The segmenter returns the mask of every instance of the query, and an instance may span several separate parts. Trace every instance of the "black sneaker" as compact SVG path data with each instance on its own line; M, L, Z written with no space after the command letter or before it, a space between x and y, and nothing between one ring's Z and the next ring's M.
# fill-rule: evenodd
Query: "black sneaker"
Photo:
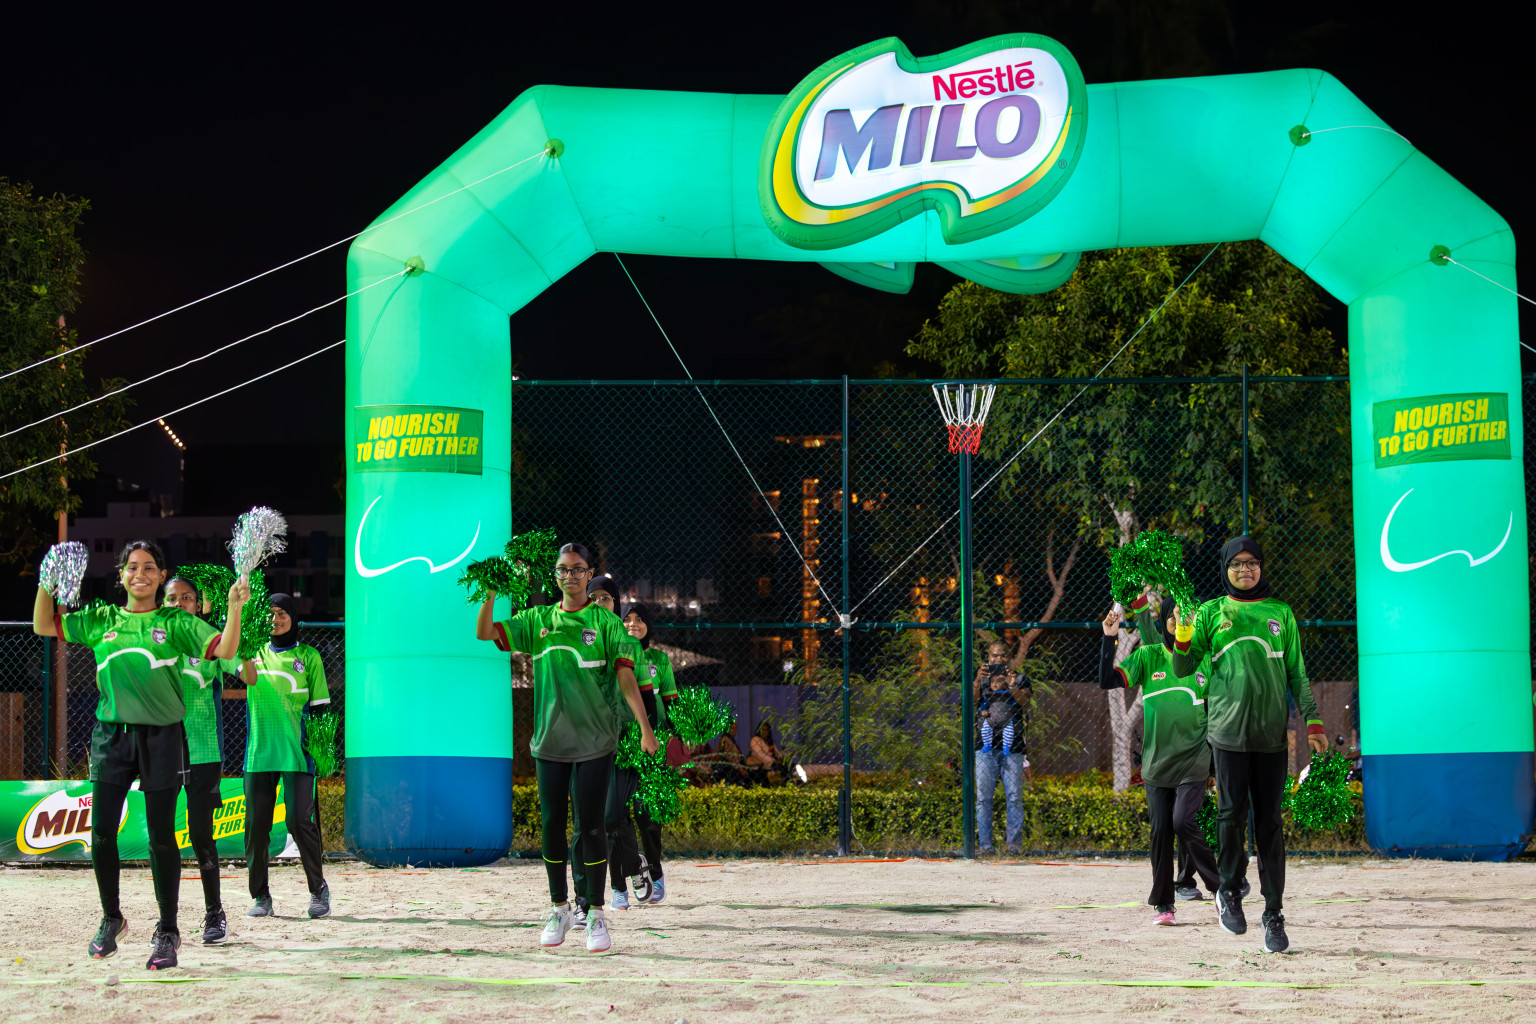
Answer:
M202 944L207 945L221 944L225 942L228 936L228 931L226 915L223 908L206 912L202 940Z
M107 959L117 952L117 938L127 932L125 919L118 917L104 916L88 948L89 955L96 959Z
M1198 887L1192 886L1177 887L1175 893L1177 901L1200 901L1204 899L1204 895Z
M1266 912L1262 918L1265 936L1265 946L1271 952L1278 953L1285 952L1289 947L1289 940L1285 930L1283 914Z
M272 897L268 894L267 896L257 897L249 911L247 916L252 917L266 917L275 916Z
M1251 893L1251 885L1248 879L1245 877L1242 881L1240 886L1239 893L1240 898L1246 898Z
M179 933L175 931L167 931L157 925L153 940L152 951L146 966L152 971L177 967L177 951L181 943Z
M327 917L330 913L330 896L328 884L323 882L320 891L312 893L308 911L310 919Z
M1246 922L1239 895L1221 889L1217 894L1217 899L1220 923L1223 930L1234 935L1243 935L1246 931Z

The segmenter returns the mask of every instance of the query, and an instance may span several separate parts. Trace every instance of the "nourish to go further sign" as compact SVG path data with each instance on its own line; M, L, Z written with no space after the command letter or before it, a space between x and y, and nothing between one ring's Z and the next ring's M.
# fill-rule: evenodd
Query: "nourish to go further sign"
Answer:
M1019 224L1043 208L1069 179L1083 146L1088 116L1086 87L1075 59L1062 44L1038 34L997 36L931 57L917 58L895 37L870 43L826 62L798 85L780 105L764 142L759 169L759 201L770 228L791 246L819 250L845 246L880 233L928 209L937 211L943 238L951 244L975 240Z
M1373 409L1375 464L1378 469L1423 462L1511 458L1508 424L1508 393L1459 393L1407 398L1375 403Z
M357 472L431 472L482 475L483 410L423 405L375 405L354 407L354 448L351 454Z

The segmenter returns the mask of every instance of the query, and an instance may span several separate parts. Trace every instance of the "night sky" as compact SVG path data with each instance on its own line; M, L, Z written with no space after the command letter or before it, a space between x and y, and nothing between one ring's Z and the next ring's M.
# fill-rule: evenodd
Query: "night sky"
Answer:
M69 17L8 13L0 174L92 200L82 234L89 253L82 308L72 322L87 341L356 232L526 89L539 83L782 94L819 63L852 46L896 34L917 54L933 53L1002 31L1040 31L1071 48L1090 82L1312 66L1333 72L1389 123L1499 211L1522 238L1532 218L1529 176L1518 156L1531 120L1530 64L1520 34L1457 5L1437 8L1445 22L1416 18L1409 7L1343 3L1045 2L638 6L608 13L593 5L500 5L507 14L485 14L483 5L359 6L350 14L265 5L233 19L158 18L144 7L80 8ZM914 295L899 299L846 284L814 265L632 257L629 265L698 377L868 375L882 359L905 367L901 345L955 279L933 267L920 268ZM673 377L681 375L610 256L599 254L518 314L529 330L558 327L562 345L515 352L519 372L528 377ZM93 372L137 378L343 294L345 246L260 283L98 347ZM173 420L188 445L273 442L339 444L342 434L342 357L340 350ZM136 422L262 372L343 336L341 306L137 391ZM153 486L174 471L176 452L152 427L97 450L106 472Z

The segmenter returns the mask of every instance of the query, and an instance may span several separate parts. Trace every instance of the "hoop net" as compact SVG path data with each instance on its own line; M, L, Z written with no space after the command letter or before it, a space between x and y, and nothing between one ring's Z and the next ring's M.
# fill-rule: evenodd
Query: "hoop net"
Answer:
M978 452L984 424L995 394L995 384L969 384L957 383L931 386L948 431L949 452L974 454Z

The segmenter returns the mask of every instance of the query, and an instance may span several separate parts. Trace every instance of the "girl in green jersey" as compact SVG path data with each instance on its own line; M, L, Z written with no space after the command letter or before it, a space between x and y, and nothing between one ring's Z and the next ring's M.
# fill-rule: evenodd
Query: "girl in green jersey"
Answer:
M1296 620L1290 607L1273 595L1259 545L1246 535L1229 540L1220 552L1225 596L1204 603L1195 614L1178 622L1172 662L1175 673L1188 676L1208 656L1211 668L1207 705L1207 732L1213 751L1218 792L1219 836L1217 856L1220 879L1217 904L1222 928L1235 935L1247 931L1240 895L1247 864L1245 834L1250 805L1253 809L1261 888L1265 901L1264 923L1266 948L1278 952L1289 947L1283 919L1284 847L1281 812L1288 767L1288 694L1308 727L1308 745L1313 750L1326 750L1326 737L1306 673Z
M586 583L591 574L591 557L583 546L569 543L560 550L555 572L562 593L559 605L525 608L500 623L494 619L495 592L487 595L476 622L476 638L495 642L501 650L527 652L533 661L535 720L530 750L535 760L543 826L542 845L553 905L546 918L540 944L561 945L574 917L568 898L565 825L573 781L582 824L579 848L588 888L587 949L595 952L610 949L611 941L603 913L607 838L602 824L619 732L620 695L640 727L642 749L654 753L660 747L648 721L633 670L639 658L639 646L626 634L617 616L587 599Z
M122 608L99 603L61 617L50 594L39 587L34 608L34 633L89 645L96 657L96 683L100 695L90 747L90 778L92 785L92 861L103 911L102 921L87 950L91 958L112 956L127 927L120 907L118 833L129 789L136 779L143 794L152 875L159 917L147 966L151 971L175 967L180 941L176 918L181 864L175 829L177 797L189 774L187 743L183 725L186 710L180 671L182 657L233 658L238 651L241 611L250 594L245 580L237 580L228 593L228 619L222 633L186 612L161 605L160 591L168 575L164 553L152 542L132 541L119 557L118 581L127 598Z
M184 722L191 770L186 788L186 817L188 836L198 867L206 903L202 940L205 945L223 943L227 938L227 919L222 906L219 879L219 861L214 832L214 813L221 807L223 678L239 673L239 661L184 657L179 668L187 712ZM166 587L166 603L202 620L205 603L195 584L181 576L171 578Z

